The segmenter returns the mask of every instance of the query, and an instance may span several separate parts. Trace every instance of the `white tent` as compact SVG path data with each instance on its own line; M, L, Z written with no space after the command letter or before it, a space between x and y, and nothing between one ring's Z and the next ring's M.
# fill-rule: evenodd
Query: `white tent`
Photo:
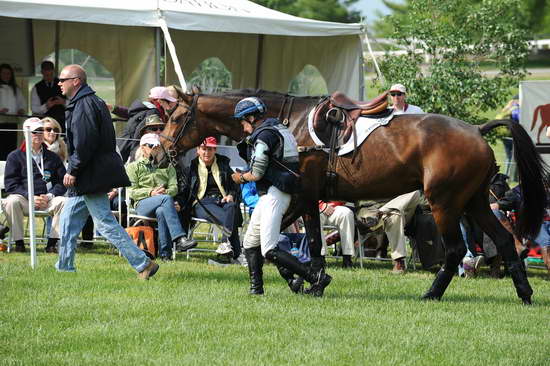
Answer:
M362 97L362 48L361 43L362 25L323 22L299 18L268 9L246 0L0 0L0 22L4 23L2 29L9 28L9 23L31 19L33 60L36 65L47 55L58 49L75 48L90 54L103 64L115 77L117 103L126 104L147 94L148 89L159 82L160 32L163 32L171 57L167 66L167 83L184 83L178 67L187 77L204 59L217 56L231 72L233 88L258 88L286 92L292 79L308 64L315 66L325 79L329 92L340 90L356 98ZM0 61L6 61L6 55L2 55Z

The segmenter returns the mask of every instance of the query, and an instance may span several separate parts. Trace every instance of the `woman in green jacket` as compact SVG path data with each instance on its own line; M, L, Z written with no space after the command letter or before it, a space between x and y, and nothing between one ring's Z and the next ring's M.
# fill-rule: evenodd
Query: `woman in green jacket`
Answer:
M131 182L131 186L129 190L129 197L133 200L136 211L139 215L157 218L158 223L159 241L159 256L164 260L170 260L172 256L172 242L176 242L177 250L184 251L197 246L196 242L186 237L177 213L173 198L176 194L178 189L175 169L171 166L163 169L153 167L149 159L152 149L160 144L157 134L147 133L140 139L140 147L142 154L142 158L129 164L127 168L127 173Z

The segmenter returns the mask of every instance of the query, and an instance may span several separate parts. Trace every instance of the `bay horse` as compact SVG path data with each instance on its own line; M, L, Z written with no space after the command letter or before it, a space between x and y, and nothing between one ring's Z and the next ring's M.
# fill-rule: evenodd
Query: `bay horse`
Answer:
M518 296L524 304L531 304L532 289L514 247L512 235L504 229L490 209L488 197L491 178L497 171L493 150L481 136L497 126L504 125L509 128L513 137L515 153L523 196L523 203L517 230L523 236L536 235L541 224L546 204L546 168L527 133L520 125L510 120L493 121L481 126L473 126L451 117L435 114L403 115L394 117L388 125L378 128L352 153L337 157L334 167L338 177L331 197L327 197L325 186L329 158L325 151L315 149L300 153L301 192L293 197L291 206L285 215L281 228L302 216L308 233L311 256L321 258L321 235L317 200L339 200L351 202L367 199L387 199L416 190L422 190L429 203L439 231L444 239L446 250L445 263L422 299L440 300L451 281L456 269L466 252L459 225L459 219L465 211L493 240L509 269ZM215 95L202 94L197 90L179 96L179 102L160 137L162 145L153 152L153 157L159 166L166 166L179 154L199 145L205 137L220 134L239 141L245 137L240 122L232 118L236 103L243 98L253 96L260 97L269 108L265 117L286 117L299 146L315 146L308 130L307 115L320 101L320 97L295 97L280 93L246 89Z

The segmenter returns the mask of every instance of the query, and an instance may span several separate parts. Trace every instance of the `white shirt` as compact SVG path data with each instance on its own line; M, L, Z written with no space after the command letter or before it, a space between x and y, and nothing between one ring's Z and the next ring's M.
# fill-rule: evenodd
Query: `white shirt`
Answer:
M47 111L46 103L42 104L40 103L40 99L37 92L36 85L32 87L31 96L31 110L33 114L43 116Z
M426 113L419 107L414 105L409 104L405 104L405 109L403 110L396 109L395 106L393 107L394 111L394 115L409 114L422 114Z
M20 109L26 110L26 104L23 96L19 87L16 88L16 94L14 95L12 87L3 83L0 87L0 109L6 108L8 109L7 114L17 114Z

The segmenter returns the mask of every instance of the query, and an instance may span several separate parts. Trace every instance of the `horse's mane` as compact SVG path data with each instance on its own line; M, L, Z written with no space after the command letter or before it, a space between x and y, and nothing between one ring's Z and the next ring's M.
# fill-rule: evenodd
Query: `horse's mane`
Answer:
M274 91L270 91L259 89L246 88L244 89L240 89L230 90L220 93L214 95L222 96L227 97L242 97L255 96L267 98L289 98L293 97L295 98L314 99L318 99L323 97L321 96L297 96L286 93L282 93Z

